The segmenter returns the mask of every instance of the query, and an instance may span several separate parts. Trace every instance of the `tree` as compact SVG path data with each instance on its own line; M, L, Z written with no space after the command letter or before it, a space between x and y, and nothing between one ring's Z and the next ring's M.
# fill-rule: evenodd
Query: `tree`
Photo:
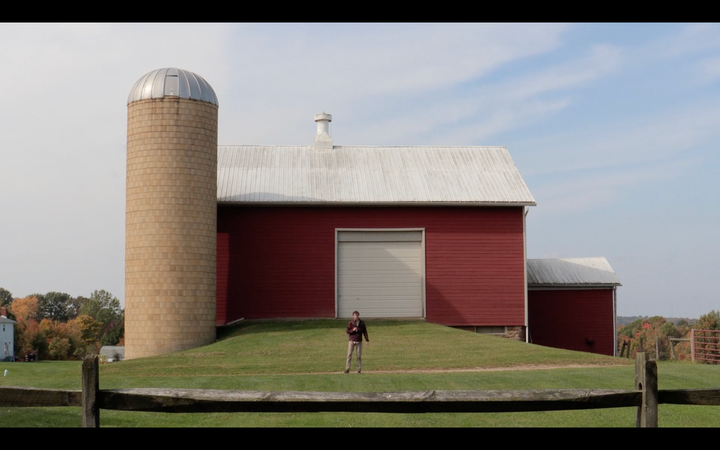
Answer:
M5 289L0 287L0 307L6 307L7 309L6 315L8 319L14 320L15 318L14 314L11 311L10 307L14 299L11 292Z
M693 327L694 329L705 330L720 330L720 311L713 310L708 313L701 316L695 323Z
M0 288L0 307L9 307L13 300L13 297L11 292L1 287Z
M45 318L64 322L68 319L67 315L66 304L71 297L68 293L54 292L50 292L38 298L39 304L39 318Z
M115 345L124 334L124 310L121 309L119 300L110 293L103 290L96 290L91 294L90 298L84 301L80 309L81 314L88 315L101 323L101 330L98 339L102 345Z
M41 332L38 321L31 319L27 321L19 321L15 329L15 346L17 350L17 354L18 358L22 358L32 351L37 350L39 356L46 355L47 343L44 334Z
M80 310L82 306L88 299L82 296L76 297L70 297L66 302L66 315L68 320L77 318L80 314Z
M81 346L73 353L77 356L83 357L87 354L92 352L95 353L99 350L98 339L102 325L100 322L87 315L81 315L74 319L73 329L75 326L79 332L81 341Z
M49 341L48 350L50 357L53 359L61 360L66 358L70 352L71 346L70 342L68 338L55 337Z
M21 299L15 299L11 305L11 310L18 322L27 322L31 320L36 320L38 315L38 299L34 296L29 296Z

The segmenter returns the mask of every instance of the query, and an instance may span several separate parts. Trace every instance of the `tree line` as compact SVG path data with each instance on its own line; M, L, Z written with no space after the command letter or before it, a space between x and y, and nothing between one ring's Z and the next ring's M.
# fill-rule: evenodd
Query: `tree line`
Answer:
M629 344L630 356L634 357L635 352L641 351L655 353L657 340L659 353L658 359L669 359L672 353L669 346L674 344L667 338L689 338L692 329L701 330L720 330L720 311L712 310L692 323L683 319L673 323L660 316L638 319L618 329L618 340L621 344L624 340ZM678 360L691 360L690 342L680 342L673 345L673 350Z
M80 359L89 354L97 354L102 345L123 345L124 333L124 312L118 299L105 290L94 290L88 298L83 296L73 297L67 293L49 292L45 294L32 294L22 298L14 298L8 290L0 287L0 306L7 308L8 318L16 321L14 335L15 359L23 359L30 354L35 354L40 359Z

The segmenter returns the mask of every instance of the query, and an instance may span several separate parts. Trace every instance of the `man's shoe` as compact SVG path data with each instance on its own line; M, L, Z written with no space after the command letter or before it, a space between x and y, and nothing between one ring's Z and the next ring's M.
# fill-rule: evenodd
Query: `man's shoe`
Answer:
M349 370L345 370L344 373L347 374L349 373Z
M359 374L362 372L359 370L356 372Z

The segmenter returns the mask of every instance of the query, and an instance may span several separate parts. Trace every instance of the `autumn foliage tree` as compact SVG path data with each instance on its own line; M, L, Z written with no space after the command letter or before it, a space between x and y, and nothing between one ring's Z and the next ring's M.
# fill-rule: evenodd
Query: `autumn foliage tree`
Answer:
M628 342L630 349L630 356L633 358L636 352L641 352L656 353L656 341L659 352L658 359L668 359L670 355L669 342L668 337L681 337L680 333L673 323L669 322L664 318L660 316L655 316L648 319L639 319L621 328L618 332L618 336L619 340Z
M101 345L115 345L123 340L124 330L124 311L120 306L119 300L106 291L102 290L92 292L89 298L80 296L76 298L64 293L52 292L45 294L36 294L8 302L10 311L17 322L15 329L15 353L18 358L23 358L31 352L37 352L39 359L58 359L81 358L90 353L98 353Z
M14 331L15 351L16 357L23 358L30 352L37 349L39 328L38 324L36 320L38 308L37 298L31 296L19 299L15 299L10 305L10 311L15 316L16 324Z
M38 301L36 297L32 296L29 296L24 298L14 300L11 305L10 308L15 317L18 322L27 322L30 320L36 320L38 312Z

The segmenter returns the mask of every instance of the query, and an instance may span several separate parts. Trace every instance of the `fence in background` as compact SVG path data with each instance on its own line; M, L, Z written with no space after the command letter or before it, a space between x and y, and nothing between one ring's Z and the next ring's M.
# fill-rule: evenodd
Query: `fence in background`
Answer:
M690 336L692 359L694 361L705 361L714 364L720 364L720 330L699 330L693 329Z

